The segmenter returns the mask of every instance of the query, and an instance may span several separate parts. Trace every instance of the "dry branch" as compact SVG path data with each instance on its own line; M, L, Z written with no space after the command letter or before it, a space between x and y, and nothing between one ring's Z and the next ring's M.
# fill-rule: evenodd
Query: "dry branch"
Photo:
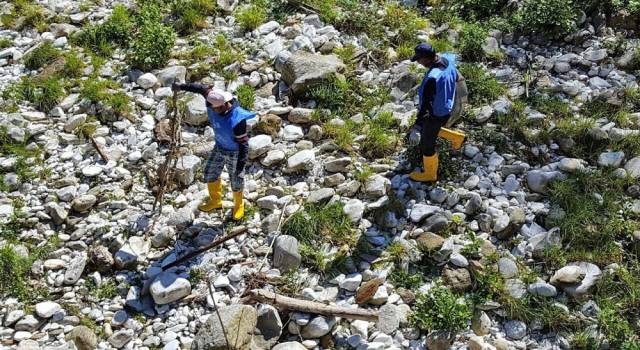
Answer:
M250 291L248 299L250 300L269 304L279 309L300 311L301 312L317 314L329 316L334 316L351 319L370 321L378 321L378 312L375 310L371 310L360 308L351 308L332 305L328 305L316 302L291 298L262 289L255 289Z

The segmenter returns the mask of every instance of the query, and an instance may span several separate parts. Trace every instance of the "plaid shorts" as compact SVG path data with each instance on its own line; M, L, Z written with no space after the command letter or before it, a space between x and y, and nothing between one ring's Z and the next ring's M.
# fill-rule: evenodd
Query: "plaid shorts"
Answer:
M204 173L204 181L207 183L216 181L220 176L225 166L226 166L229 176L232 190L236 192L242 191L244 187L244 169L236 169L237 167L239 152L227 150L215 146L211 152L205 164Z

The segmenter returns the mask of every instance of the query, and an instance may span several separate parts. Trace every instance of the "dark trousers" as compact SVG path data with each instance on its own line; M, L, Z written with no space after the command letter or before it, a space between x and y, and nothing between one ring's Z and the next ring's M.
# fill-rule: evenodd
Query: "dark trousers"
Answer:
M436 152L436 146L438 134L441 128L447 123L450 116L439 117L429 116L425 116L421 129L420 148L423 156L428 157L433 156Z

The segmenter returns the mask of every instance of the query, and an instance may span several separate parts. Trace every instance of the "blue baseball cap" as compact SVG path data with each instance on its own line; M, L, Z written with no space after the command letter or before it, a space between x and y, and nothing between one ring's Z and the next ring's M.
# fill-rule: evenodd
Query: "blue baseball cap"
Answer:
M417 45L414 50L414 55L411 59L412 63L413 62L420 58L425 57L431 57L435 56L436 52L433 48L429 43L422 43L418 45Z

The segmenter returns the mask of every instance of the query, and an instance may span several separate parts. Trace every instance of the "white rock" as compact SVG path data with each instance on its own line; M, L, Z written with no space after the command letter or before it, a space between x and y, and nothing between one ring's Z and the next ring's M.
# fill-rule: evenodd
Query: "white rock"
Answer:
M161 305L170 303L180 299L190 294L191 292L191 285L188 280L170 272L165 271L157 276L150 287L150 293L156 303Z
M138 77L137 81L136 81L138 85L144 89L148 89L153 87L154 86L158 83L158 79L157 78L154 74L150 73L146 73Z
M57 303L49 301L45 301L37 304L36 303L35 310L36 314L40 317L44 318L48 318L52 317L55 313L61 309L61 306Z

